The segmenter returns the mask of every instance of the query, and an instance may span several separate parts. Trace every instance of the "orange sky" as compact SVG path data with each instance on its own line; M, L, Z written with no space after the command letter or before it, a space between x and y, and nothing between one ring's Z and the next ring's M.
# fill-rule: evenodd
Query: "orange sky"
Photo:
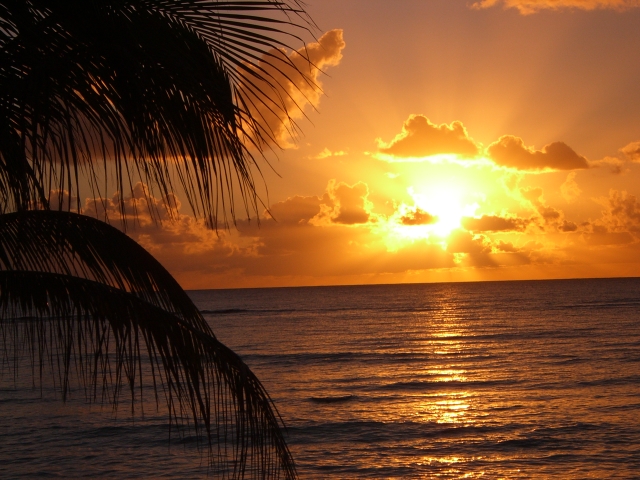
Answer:
M325 94L299 83L304 95L290 89L308 116L296 119L303 134L293 140L276 121L283 149L268 157L278 175L262 164L269 196L261 187L261 195L277 222L264 213L259 225L239 217L236 228L216 234L194 219L186 206L179 208L179 220L156 225L141 214L139 226L127 232L166 265L186 289L205 288L618 276L640 276L640 7L640 0L407 0L400 2L369 0L318 0L309 4L309 12L320 27L319 44L308 45L315 64L327 73L315 75ZM140 185L135 195L126 202L144 204Z

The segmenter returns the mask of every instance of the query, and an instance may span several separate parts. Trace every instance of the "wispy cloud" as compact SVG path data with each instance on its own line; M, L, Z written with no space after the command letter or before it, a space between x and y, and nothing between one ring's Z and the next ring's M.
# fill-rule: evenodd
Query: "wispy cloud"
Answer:
M349 153L343 150L336 151L332 151L325 147L322 151L313 157L313 158L318 159L323 159L333 157L345 156Z
M479 9L489 8L501 5L506 9L517 9L521 14L526 15L536 13L542 10L553 10L574 9L587 10L608 9L622 11L634 8L640 7L640 0L482 0L471 4L472 8Z

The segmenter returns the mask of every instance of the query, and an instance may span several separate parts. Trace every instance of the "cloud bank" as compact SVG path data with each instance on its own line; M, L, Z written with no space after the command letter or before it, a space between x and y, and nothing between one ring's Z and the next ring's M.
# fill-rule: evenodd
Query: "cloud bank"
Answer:
M450 275L472 275L464 278L505 278L500 269L507 268L515 277L526 275L520 266L530 266L533 272L550 265L561 273L563 267L581 265L589 272L589 266L600 262L618 264L640 263L640 202L637 197L624 191L611 190L609 196L595 199L602 208L600 217L577 223L566 218L564 212L546 202L542 187L514 187L523 207L517 212L501 212L462 218L460 225L444 236L429 230L447 217L438 218L425 207L394 203L392 212L378 213L380 205L371 201L369 185L361 181L352 184L331 180L319 195L295 195L274 204L263 215L260 222L239 220L236 229L212 231L203 222L181 212L181 202L174 194L156 198L142 183L136 184L130 195L115 194L109 198L87 199L83 204L83 213L105 219L122 229L121 211L128 221L127 233L159 259L185 288L260 286L405 281L448 280ZM73 206L73 199L63 192L53 198L54 202Z
M404 123L401 132L388 144L378 139L378 150L381 160L394 161L406 161L406 159L424 159L436 155L452 155L446 160L457 161L459 156L466 161L483 161L480 157L484 155L495 164L502 167L531 172L585 169L591 167L588 161L563 142L554 142L539 150L526 146L521 138L510 135L504 135L484 149L470 137L464 125L459 121L454 121L450 124L435 125L426 116L412 114ZM622 150L629 158L640 158L640 141L629 145Z

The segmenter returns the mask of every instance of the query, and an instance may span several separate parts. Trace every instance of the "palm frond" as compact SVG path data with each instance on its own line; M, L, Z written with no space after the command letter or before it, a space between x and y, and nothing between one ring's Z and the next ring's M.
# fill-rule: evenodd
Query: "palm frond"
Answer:
M68 212L41 210L0 215L0 271L29 271L57 273L96 281L100 283L140 297L144 301L194 323L192 327L211 333L208 326L201 317L188 296L166 269L160 264L142 247L114 227L90 217Z
M197 309L168 273L141 247L118 230L94 219L67 212L35 211L0 216L0 333L3 364L18 365L16 358L25 353L31 358L33 376L41 383L45 371L50 370L57 386L65 397L75 380L80 383L89 399L102 399L116 406L123 395L129 397L132 405L141 400L144 379L151 379L157 403L163 395L173 424L187 420L208 442L212 471L220 478L295 478L295 468L280 429L280 421L263 386L239 357L217 340Z
M106 184L110 173L115 176L116 188L124 193L136 177L167 195L178 182L195 214L203 216L211 226L227 223L227 211L235 218L234 192L240 193L246 214L257 210L256 192L252 172L257 166L245 141L260 149L269 144L272 133L263 127L247 105L258 102L268 110L286 112L286 104L277 97L283 90L278 72L286 79L293 71L307 78L281 50L298 37L291 30L305 31L313 26L297 0L231 1L199 0L105 0L101 1L5 0L0 5L0 211L24 210L36 204L47 205L49 190L79 191L81 175L87 178L94 196L109 195Z

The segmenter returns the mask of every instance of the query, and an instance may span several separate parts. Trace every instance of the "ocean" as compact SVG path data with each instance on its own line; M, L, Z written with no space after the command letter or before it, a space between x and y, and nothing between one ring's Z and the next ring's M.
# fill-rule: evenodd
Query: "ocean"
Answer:
M193 291L189 293L221 341L239 353L265 385L286 425L286 434L301 479L531 478L535 479L640 478L640 279L574 280L356 286ZM169 439L168 419L148 413L144 418L129 418L123 405L115 415L111 408L86 404L81 394L63 404L53 394L3 376L0 386L0 478L206 478L207 460L190 437Z

